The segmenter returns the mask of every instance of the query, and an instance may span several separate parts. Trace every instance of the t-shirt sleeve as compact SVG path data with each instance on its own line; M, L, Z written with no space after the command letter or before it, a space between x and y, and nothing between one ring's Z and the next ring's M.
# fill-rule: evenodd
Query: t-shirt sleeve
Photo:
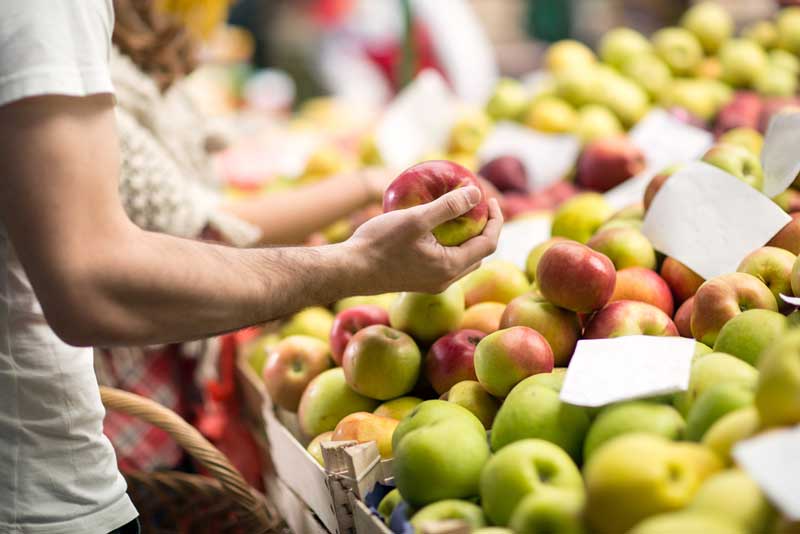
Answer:
M114 93L108 67L114 19L112 0L1 0L0 5L0 106L23 98L51 94L71 96L84 96L101 93Z

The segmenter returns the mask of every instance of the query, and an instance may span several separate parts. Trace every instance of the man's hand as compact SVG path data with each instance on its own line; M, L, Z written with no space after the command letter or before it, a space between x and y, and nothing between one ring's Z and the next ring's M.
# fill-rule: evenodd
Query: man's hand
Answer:
M410 291L439 292L480 265L481 260L495 250L503 221L502 213L495 198L489 201L489 219L481 235L475 237L458 246L446 247L438 243L431 232L432 228L466 213L481 200L481 192L475 186L455 190L429 203L402 210L393 211L373 219L362 225L345 245L352 247L354 258L363 260L368 279L363 282L372 292Z

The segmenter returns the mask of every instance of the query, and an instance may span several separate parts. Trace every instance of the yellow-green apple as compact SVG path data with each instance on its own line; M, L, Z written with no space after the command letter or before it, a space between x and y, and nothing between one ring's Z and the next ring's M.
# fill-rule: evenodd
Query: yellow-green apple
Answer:
M383 206L385 213L430 202L453 190L468 186L481 187L475 175L464 167L450 161L436 160L422 162L404 171L389 185L384 194ZM481 233L488 219L488 205L485 198L468 212L433 229L432 233L441 244L447 246L458 245Z
M719 142L726 144L731 144L739 146L748 150L756 156L760 156L763 147L764 139L760 132L752 128L746 127L738 127L727 131L719 137Z
M597 103L597 85L600 79L600 68L588 68L581 71L567 71L559 73L555 77L556 94L567 101L574 106L578 107L592 103Z
M595 191L604 192L616 186L642 171L645 167L645 160L644 153L625 135L616 136L598 139L587 144L584 148L577 162L576 177L576 183L584 188Z
M790 52L780 49L770 50L768 55L770 64L781 68L792 73L796 76L800 73L800 59Z
M514 533L521 534L538 534L542 532L549 532L555 534L582 534L584 530L582 522L582 513L585 502L585 494L569 489L560 489L549 487L536 490L522 499L512 513L509 524Z
M319 307L309 307L293 315L281 330L281 337L287 337L295 335L301 335L314 337L324 341L328 342L334 318L333 314L325 308Z
M321 447L323 442L328 442L332 440L333 431L327 431L313 438L306 448L307 452L317 461L319 465L324 466L324 459Z
M800 330L795 329L785 335L763 353L760 360L758 368L760 372L756 393L755 403L763 426L768 427L785 426L800 423Z
M334 308L335 312L339 313L345 310L356 306L365 305L374 305L382 308L388 311L391 305L397 296L396 292L377 295L348 297L337 302Z
M719 57L723 68L722 78L725 82L735 87L747 87L751 86L761 71L768 66L768 57L763 48L754 41L745 39L731 39L722 45L719 51Z
M457 118L450 133L449 146L449 151L459 153L474 153L478 150L491 129L492 125L491 119L483 110L472 108L465 111Z
M782 66L769 63L756 76L753 82L754 89L761 95L769 97L793 97L797 91L798 87L797 73L789 70Z
M662 264L660 274L670 288L676 303L684 302L695 294L704 281L702 277L686 266L673 258L667 257Z
M647 303L657 307L669 316L673 316L674 306L673 298L669 286L655 271L644 267L626 267L617 272L615 288L611 298L611 302L622 300L633 300Z
M671 534L675 533L722 534L747 534L747 531L727 518L703 512L683 510L655 515L648 518L638 524L626 534Z
M595 56L591 49L581 42L569 39L565 39L552 44L548 49L545 55L545 64L550 72L555 73L566 71L582 70L588 67L593 66L596 61Z
M555 489L572 492L581 499L583 493L583 482L578 468L569 456L558 446L540 439L525 439L508 446L494 455L487 463L480 479L480 493L483 509L493 524L507 526L517 506L529 495Z
M696 340L695 345L695 350L693 356L693 361L703 356L713 353L713 349L710 347Z
M669 27L657 31L652 37L652 42L656 53L670 68L675 75L682 76L690 75L703 58L703 52L702 45L694 34L683 28Z
M392 435L399 422L395 419L366 412L358 412L345 416L336 426L331 437L331 441L345 441L352 440L362 443L375 442L382 457L389 458L393 457L392 446Z
M383 308L373 305L361 305L342 311L336 315L331 330L330 337L331 357L337 365L341 365L343 356L348 343L355 333L368 326L375 325L389 325L389 319L388 312Z
M793 220L788 223L774 236L770 240L766 245L784 249L794 254L800 254L800 212L796 212L791 215Z
M734 29L734 20L730 13L722 6L715 2L706 1L695 5L684 14L681 20L681 25L695 35L699 40L705 52L712 55L717 52L721 45L732 36Z
M487 180L499 191L503 193L508 192L514 192L527 193L529 188L527 172L524 165L517 157L507 155L495 158L485 163L479 170L478 175Z
M653 53L648 53L631 57L623 63L621 70L623 74L635 81L643 87L652 99L657 100L663 92L670 84L672 80L672 74L666 63Z
M659 102L663 108L682 108L690 113L689 120L700 121L698 125L703 125L712 120L717 114L722 106L728 102L732 95L728 86L716 80L685 78L675 78L665 87L660 96Z
M265 363L262 376L269 395L275 404L286 410L293 412L297 410L303 392L313 379L331 366L329 348L327 343L316 338L308 336L293 335L283 339L272 348Z
M749 309L765 309L774 311L778 310L777 302L769 288L756 277L746 273L732 273L714 278L703 283L695 294L695 299L691 321L691 330L696 339L708 345L713 346L721 328L731 319L740 313Z
M487 105L487 111L492 118L496 120L515 120L519 118L527 106L529 99L527 92L521 83L517 80L509 78L505 78L498 81L491 96Z
M403 497L410 505L419 507L445 499L467 499L478 495L480 473L490 455L484 427L470 411L456 404L438 400L430 400L422 403L400 423L393 436L393 448L394 452L393 471L396 485ZM454 435L458 440L458 446L453 446Z
M251 367L258 376L262 376L264 366L271 350L281 339L280 335L274 332L262 335L251 343L245 349L245 358Z
M584 330L584 339L601 339L633 335L666 336L678 336L678 330L671 318L660 309L648 303L630 300L612 301L593 316Z
M313 379L303 393L298 410L299 425L304 435L308 437L316 436L325 432L334 430L339 421L349 414L362 411L372 411L377 407L378 401L359 394L352 390L347 384L344 373L343 368L334 368L323 372Z
M652 178L648 184L645 190L643 199L644 209L648 210L656 194L671 175L678 171L683 166L679 165L672 165L672 166L665 168Z
M731 354L754 366L758 365L759 358L763 351L783 336L788 327L788 323L785 315L769 310L747 310L728 321L720 331L714 345L714 351Z
M659 435L671 440L679 440L683 435L685 424L683 417L673 407L655 402L643 401L631 401L609 406L603 409L593 422L586 437L583 448L583 456L584 462L589 461L596 450L605 443L621 435L632 433L645 433Z
M461 329L476 330L488 334L498 330L501 318L506 308L506 304L495 302L481 302L466 309L464 313L461 325Z
M770 20L760 20L744 27L742 31L742 37L752 40L766 50L773 49L778 43L778 32L776 24Z
M368 397L380 400L388 400L404 395L413 389L419 377L422 358L419 349L413 339L405 333L384 325L371 325L357 332L351 339L347 346L342 361L342 367L348 384L354 391Z
M387 401L378 406L373 412L376 415L392 418L397 420L401 420L413 410L418 405L423 402L421 398L407 396L405 397L401 397Z
M775 516L775 511L766 499L756 482L740 469L729 469L720 472L707 479L699 489L687 509L728 519L740 526L748 533L767 532Z
M554 244L561 241L565 241L565 238L561 237L553 237L536 246L530 251L526 260L526 273L529 279L533 284L536 280L536 271L540 260L545 251L551 247Z
M453 385L465 380L477 380L474 362L474 355L477 344L486 336L483 332L476 330L458 330L440 338L431 346L425 359L425 377L437 393L441 395L448 391Z
M612 262L617 270L633 267L641 267L652 270L656 267L656 253L649 240L637 229L630 227L619 227L601 230L597 233L587 242L587 246L607 256Z
M403 499L399 491L395 488L386 494L380 502L377 509L379 514L386 524L388 524L394 510L403 500Z
M783 49L800 56L800 7L789 7L781 11L778 16L776 21L778 33L778 46Z
M471 412L479 419L486 429L492 428L493 421L500 406L500 401L495 398L488 393L479 382L471 380L466 380L453 385L450 390L446 393L446 400L459 405L467 409Z
M564 202L554 214L552 226L552 236L557 237L563 237L577 241L581 243L586 243L596 231L607 219L613 215L613 208L608 204L603 196L597 193L581 193Z
M578 110L578 116L573 133L585 144L592 142L599 139L621 135L624 131L623 126L615 114L610 111L607 107L595 104L589 104L582 107Z
M736 384L751 389L755 388L759 373L753 366L731 355L722 353L710 353L695 359L692 363L689 385L687 391L676 394L674 398L674 406L684 415L688 415L695 401L706 391L719 384L725 383Z
M646 38L640 33L632 29L624 27L611 29L602 38L599 45L599 54L603 62L616 68L622 68L625 62L632 58L645 54L651 53L652 47Z
M418 340L424 343L431 343L440 337L459 328L462 321L465 307L464 295L462 287L459 283L454 283L443 292L438 294L433 294L406 292L399 295L393 303L389 311L390 323L392 327L408 333Z
M481 302L494 302L507 303L516 297L529 291L530 287L529 283L524 272L511 262L503 260L494 260L487 262L473 272L464 277L461 282L464 293L465 305L470 307Z
M523 381L514 388L503 403L495 418L491 435L492 450L498 451L515 442L531 438L542 439L557 445L567 452L576 462L580 459L582 444L590 423L587 411L580 407L564 403L559 398L559 392L553 388L536 381L534 376Z
M516 534L511 530L506 528L500 527L484 527L486 528L481 528L473 530L470 534Z
M536 130L549 133L567 133L572 131L575 127L578 118L576 110L567 102L560 98L553 96L547 96L534 100L523 116L523 123L529 127Z
M703 161L719 168L729 173L754 188L760 190L763 186L763 172L759 158L748 150L739 146L719 143L711 148L703 157Z
M423 529L426 524L447 520L457 520L469 526L470 529L486 526L486 520L483 511L481 507L471 502L455 499L447 499L427 505L417 512L411 518L410 523L415 532L423 532Z
M596 91L596 102L605 106L615 113L626 127L631 127L639 121L649 111L650 101L648 94L642 87L635 82L620 74L610 67L601 68Z
M689 503L704 480L723 466L713 453L701 445L692 443L676 444L659 435L640 433L632 433L617 437L596 450L584 467L584 475L587 492L586 520L590 528L598 534L617 534L626 532L645 518L665 512L681 509ZM638 457L643 461L631 461Z
M474 365L477 379L490 394L500 398L506 397L515 385L529 376L552 371L554 364L553 352L545 338L535 330L524 326L516 326L492 333L480 340L474 352Z
M581 329L576 313L556 306L535 293L530 293L516 298L509 303L501 319L500 328L504 329L516 326L524 326L537 331L546 339L553 353L554 365L561 367L567 366L581 333Z
M717 454L724 464L729 466L733 464L731 453L734 445L740 441L756 434L760 428L758 412L754 406L749 406L729 413L717 420L706 432L702 439L702 443Z
M555 244L544 252L537 267L537 284L543 296L555 305L580 313L587 313L601 308L609 301L613 293L616 276L614 265L608 257L584 245L573 242L564 242Z
M643 203L639 202L635 202L624 207L617 211L609 220L609 222L614 221L629 220L627 221L633 220L642 221L645 215L645 211Z
M720 383L706 390L694 401L686 419L686 439L693 441L701 441L706 432L715 422L728 413L753 404L754 394L751 388L735 383Z
M525 380L526 384L534 384L547 387L557 392L560 392L566 375L567 367L556 367L549 373L540 373Z

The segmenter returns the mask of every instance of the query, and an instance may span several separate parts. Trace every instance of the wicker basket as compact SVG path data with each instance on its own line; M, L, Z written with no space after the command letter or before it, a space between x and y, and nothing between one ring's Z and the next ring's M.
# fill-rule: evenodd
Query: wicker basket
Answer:
M250 487L222 453L209 442L193 427L172 411L149 399L130 393L107 387L100 387L101 397L105 408L139 418L165 431L191 456L209 472L210 476L173 472L124 472L128 485L128 492L139 512L144 532L161 534L204 533L220 534L224 533L273 534L288 532L266 498Z

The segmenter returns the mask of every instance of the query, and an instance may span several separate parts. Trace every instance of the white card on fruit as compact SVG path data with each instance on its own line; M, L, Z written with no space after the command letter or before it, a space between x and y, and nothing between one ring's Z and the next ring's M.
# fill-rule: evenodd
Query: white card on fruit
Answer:
M713 136L707 131L685 123L662 109L654 109L645 116L630 132L630 137L634 144L640 148L645 155L647 168L656 173L671 165L689 162L701 157L713 144Z
M727 173L702 161L688 164L669 178L654 198L645 217L642 230L657 250L678 260L706 279L736 271L739 264L746 255L769 241L791 218L765 195Z
M525 269L528 254L534 247L550 238L552 222L551 215L538 215L517 219L504 224L498 242L496 251L484 261L499 259L512 262L520 268Z
M696 343L693 339L677 337L661 337L637 335L605 339L579 341L569 365L560 395L561 400L570 404L589 407L603 406L611 403L685 391L689 383L691 363Z
M779 297L783 302L784 302L791 305L796 307L800 307L800 297L795 297L790 295L786 295L780 292Z
M376 144L383 160L390 169L400 171L420 161L426 153L442 149L445 145L456 118L457 102L442 76L433 70L425 70L395 98L386 110L376 131Z
M477 153L482 164L499 156L514 156L521 160L527 170L529 186L533 189L540 189L564 177L574 165L580 150L579 140L574 135L541 133L515 123L502 122L497 124Z
M604 196L607 203L616 210L618 210L642 201L646 189L650 181L658 172L647 168L646 170L618 185L605 193Z
M792 111L784 111L773 116L767 130L761 156L764 175L764 194L770 197L774 197L784 191L797 178L800 171L800 152L798 152L798 139L800 139L800 112Z
M792 428L771 431L740 442L734 447L732 453L737 465L744 469L756 482L770 501L791 520L800 520L800 425Z

